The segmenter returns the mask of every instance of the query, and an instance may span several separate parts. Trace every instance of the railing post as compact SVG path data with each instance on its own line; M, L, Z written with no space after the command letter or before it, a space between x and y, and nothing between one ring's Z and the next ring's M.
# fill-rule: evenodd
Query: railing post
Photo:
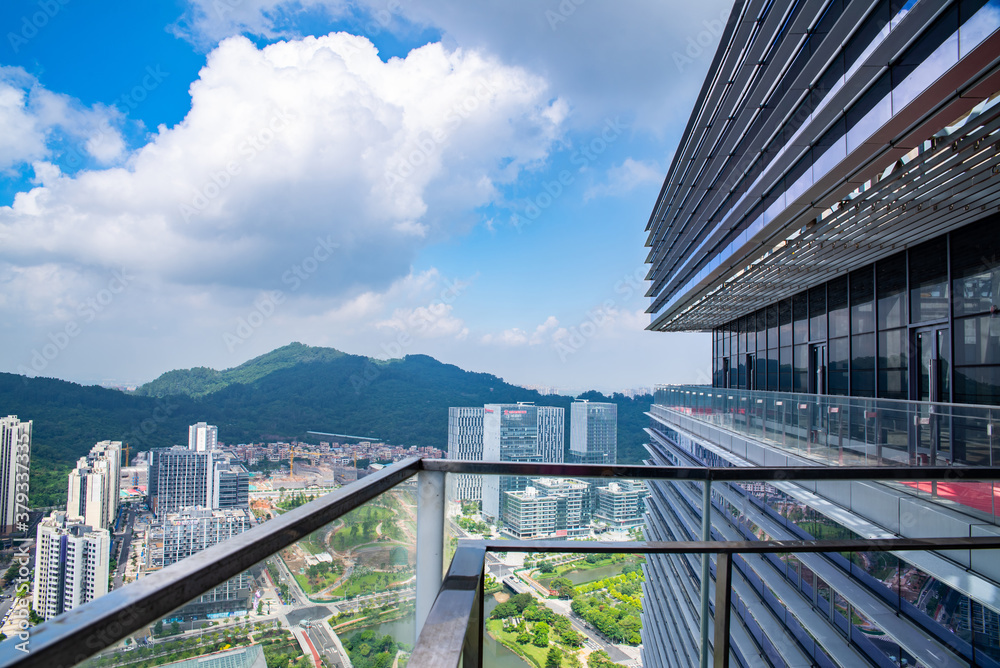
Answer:
M710 607L709 603L710 593L710 554L702 554L701 595L701 649L700 662L701 668L708 668L709 660L709 625ZM707 480L703 483L702 530L702 541L711 541L711 480Z
M445 473L434 471L419 471L417 485L418 492L416 570L416 613L415 638L419 636L441 586L444 570L445 484Z
M463 655L462 668L480 668L483 663L483 630L485 625L484 610L485 564L485 558L478 587L463 646Z
M730 642L729 643L730 621L732 564L733 554L720 552L717 556L716 583L716 596L714 634L714 668L728 668L729 664Z

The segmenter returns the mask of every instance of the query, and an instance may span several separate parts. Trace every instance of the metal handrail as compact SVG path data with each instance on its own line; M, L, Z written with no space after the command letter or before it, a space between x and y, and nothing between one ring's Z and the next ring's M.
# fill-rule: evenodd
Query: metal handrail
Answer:
M17 649L17 637L0 643L0 666L23 668L50 668L74 665L139 629L162 618L175 609L230 579L409 478L420 470L420 459L414 456L290 511L274 519L200 552L32 628L30 634L30 651L26 653Z
M167 614L417 474L423 472L555 477L699 481L710 482L829 480L1000 480L1000 467L829 467L821 466L720 468L481 462L411 458L392 465L311 502L31 629L29 654L17 649L17 637L0 643L0 666L49 667L74 665ZM616 551L674 553L682 552L726 554L726 543L625 543L506 541L483 543L477 550L519 550L563 552ZM450 595L434 603L424 629L438 628L434 655L425 655L426 647L414 656L441 656L442 648L455 646L454 611L471 604L472 577L467 558L453 564L453 577L446 581L450 591L468 592L456 598ZM945 538L941 539L894 539L892 549L946 549L1000 547L1000 538ZM839 551L838 542L825 542L822 549L809 549L791 540L748 544L739 551ZM465 635L466 624L460 634L467 658L476 642ZM446 601L450 617L433 610ZM880 541L862 541L870 549Z
M487 551L519 552L557 552L583 554L623 553L660 554L707 554L717 556L713 650L714 668L728 668L730 651L729 630L730 626L733 558L741 554L864 552L962 549L1000 549L1000 536L979 537L905 538L888 539L634 542L483 540L460 540L447 577L442 585L408 664L412 668L457 668L461 662L462 668L479 668L482 664L482 631L485 621L482 587Z

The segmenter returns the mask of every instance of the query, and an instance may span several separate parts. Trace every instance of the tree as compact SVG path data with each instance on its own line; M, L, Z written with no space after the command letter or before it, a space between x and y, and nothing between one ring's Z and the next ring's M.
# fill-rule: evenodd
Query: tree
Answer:
M516 637L516 642L522 645L525 645L532 642L532 635L526 632L522 632Z
M537 622L534 627L534 636L532 640L532 644L541 648L547 647L549 643L549 625L545 622Z
M552 563L548 561L543 561L539 567L540 571L544 574L546 574L555 572L555 567Z
M567 578L559 577L553 579L549 584L550 589L555 590L559 598L568 599L573 598L574 592L574 587L572 582Z
M158 621L154 627L153 634L155 636L163 636L163 621L162 619Z
M171 623L171 635L175 635L179 634L181 630L179 624L176 620Z
M545 668L560 668L562 664L563 656L562 652L558 648L553 647L549 651L546 658Z

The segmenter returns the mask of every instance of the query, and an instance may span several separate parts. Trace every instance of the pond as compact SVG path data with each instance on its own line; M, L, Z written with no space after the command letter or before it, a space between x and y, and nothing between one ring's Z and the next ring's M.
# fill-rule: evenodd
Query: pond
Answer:
M618 563L602 566L589 570L575 571L567 573L562 576L570 580L574 586L581 584L619 575L628 562L624 561Z
M485 668L524 668L530 665L510 650L484 632L484 657L483 664ZM415 623L413 615L411 615L394 621L386 622L369 627L360 628L350 631L349 636L366 628L370 628L380 635L390 635L399 642L413 644ZM495 598L491 595L486 598L484 613L488 617L497 604Z

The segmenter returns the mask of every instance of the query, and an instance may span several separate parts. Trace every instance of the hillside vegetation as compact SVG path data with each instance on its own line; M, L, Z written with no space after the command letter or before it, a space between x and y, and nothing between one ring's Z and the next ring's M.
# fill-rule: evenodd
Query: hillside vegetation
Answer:
M370 436L400 445L426 445L447 449L447 407L523 401L566 408L566 446L569 442L569 407L574 397L542 394L509 384L490 374L469 372L421 354L385 361L294 343L226 371L201 368L170 371L131 394L57 380L0 374L0 412L34 420L32 463L32 504L38 506L63 504L66 491L65 471L98 440L120 440L131 445L131 452L186 443L187 426L201 420L219 426L219 440L229 443L306 439L309 430ZM648 395L631 399L619 394L609 397L590 391L580 397L595 401L612 401L618 404L619 462L638 464L643 460L645 415L653 398Z

